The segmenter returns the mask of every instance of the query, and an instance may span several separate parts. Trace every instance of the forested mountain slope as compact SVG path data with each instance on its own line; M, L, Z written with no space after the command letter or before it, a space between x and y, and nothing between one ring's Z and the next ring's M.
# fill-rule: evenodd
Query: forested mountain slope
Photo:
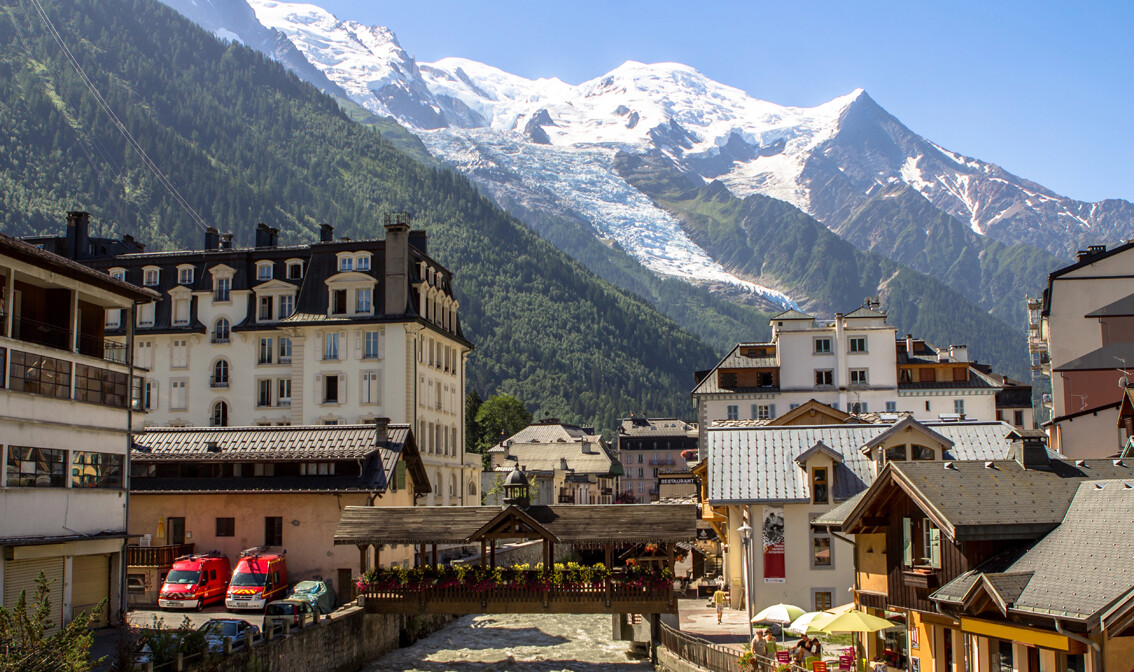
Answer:
M319 222L334 224L337 234L354 237L380 237L382 212L411 210L415 226L429 230L431 255L454 271L465 334L478 346L469 360L469 385L485 394L503 390L522 398L535 411L611 427L614 418L631 412L686 415L693 370L711 365L719 350L683 330L644 301L601 280L478 194L465 178L415 162L372 130L352 121L333 100L260 55L240 45L223 43L154 0L44 1L44 7L73 54L125 126L206 221L236 234L238 244L249 244L257 220L280 227L284 242L312 241ZM60 231L65 210L86 209L93 213L96 235L131 234L158 250L199 246L202 232L159 184L117 132L27 3L0 8L0 228L13 235Z

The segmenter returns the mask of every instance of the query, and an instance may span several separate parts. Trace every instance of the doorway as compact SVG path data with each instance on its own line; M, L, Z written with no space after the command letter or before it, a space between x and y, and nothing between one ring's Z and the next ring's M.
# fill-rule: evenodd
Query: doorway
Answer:
M185 521L184 517L169 517L167 520L168 540L168 544L173 545L181 545L185 543Z

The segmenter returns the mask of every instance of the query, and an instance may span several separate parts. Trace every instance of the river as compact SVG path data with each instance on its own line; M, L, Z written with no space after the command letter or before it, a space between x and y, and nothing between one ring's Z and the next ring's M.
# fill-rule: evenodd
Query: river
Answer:
M404 671L433 672L645 672L654 670L648 659L632 654L629 642L610 641L611 615L568 615L504 614L487 616L464 616L435 633L406 648L396 650L367 666L365 672L399 672Z

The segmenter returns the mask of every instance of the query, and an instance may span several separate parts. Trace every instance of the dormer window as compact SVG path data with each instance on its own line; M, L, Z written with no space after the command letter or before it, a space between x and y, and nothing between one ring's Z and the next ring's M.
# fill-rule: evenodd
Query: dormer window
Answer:
M278 319L283 319L289 317L294 313L295 297L292 295L281 295L279 298L279 310Z
M292 280L298 280L303 278L303 262L300 260L289 260L287 263L287 279Z
M893 446L886 449L884 455L885 462L898 461L905 461L907 458L907 449L906 445L901 445L897 446Z
M121 268L112 268L108 270L108 274L113 278L120 281L125 281L126 274L125 269Z
M357 259L357 271L369 271L371 267L371 262L370 255L360 255Z
M829 494L828 469L825 467L814 467L811 471L811 482L812 504L829 504Z
M270 321L272 318L272 297L269 296L259 297L258 321Z
M372 290L368 288L361 288L356 291L356 313L371 313L371 298Z
M157 267L145 267L143 270L143 285L148 287L160 285L160 269Z
M345 314L347 311L347 292L344 288L337 290L332 290L331 295L331 312L336 315Z
M214 285L214 301L219 302L227 302L231 300L230 291L231 293L231 278L226 277L222 278L216 278Z
M188 298L175 298L173 304L173 324L181 326L190 324L190 302Z
M352 271L353 269L354 261L353 257L341 257L340 260L339 271Z
M270 280L273 278L273 270L274 266L271 261L257 263L257 280L261 281Z
M178 284L187 286L193 284L194 280L194 267L190 265L180 265L178 268Z
M935 459L934 451L930 448L922 445L915 444L910 446L910 460L931 461Z

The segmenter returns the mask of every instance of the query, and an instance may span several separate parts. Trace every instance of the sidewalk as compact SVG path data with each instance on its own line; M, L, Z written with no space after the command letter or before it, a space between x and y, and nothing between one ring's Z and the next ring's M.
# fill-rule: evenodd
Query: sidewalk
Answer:
M725 645L742 650L749 641L749 627L745 611L725 607L721 624L717 624L715 608L708 605L708 599L680 599L678 608L679 626L682 631L714 643Z

